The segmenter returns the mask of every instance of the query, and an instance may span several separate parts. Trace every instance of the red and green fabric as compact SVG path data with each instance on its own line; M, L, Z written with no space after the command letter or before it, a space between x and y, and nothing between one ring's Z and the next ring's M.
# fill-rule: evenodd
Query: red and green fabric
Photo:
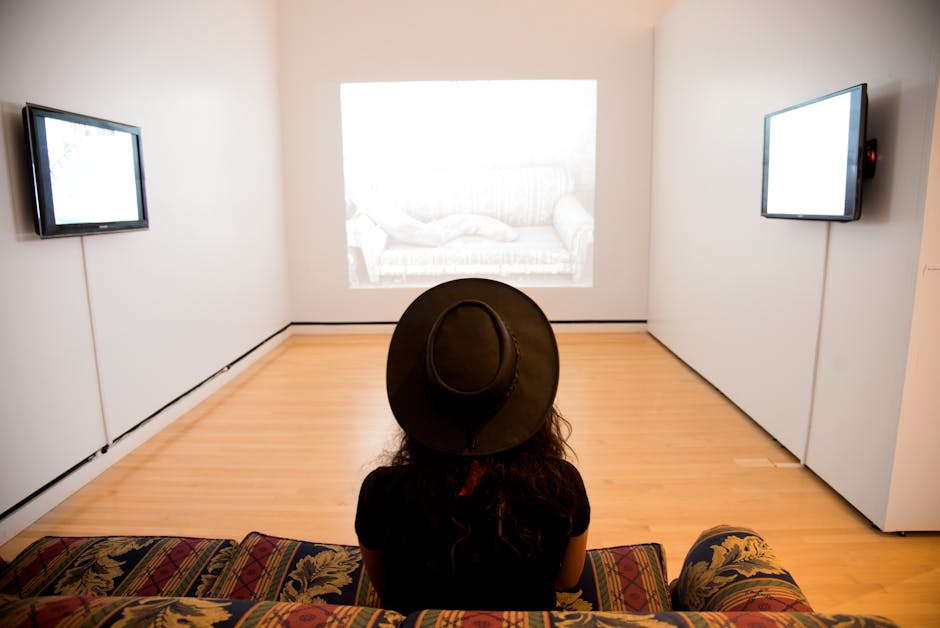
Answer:
M248 600L220 600L185 597L120 597L46 596L37 598L21 599L0 596L0 616L4 628L23 628L63 626L80 626L92 628L143 626L179 626L184 625L217 628L229 628L276 627L280 628L328 626L332 628L390 628L398 625L404 620L400 614L375 608Z
M99 596L202 596L209 590L234 549L235 541L229 540L178 537L111 536L107 537L44 537L31 544L0 572L0 593L23 597L43 595Z
M680 610L725 612L729 611L812 612L812 608L793 578L780 562L768 543L754 531L746 528L719 525L702 533L688 552L674 589L674 609Z
M258 532L251 532L240 542L229 563L220 575L209 595L216 598L247 599L345 605L380 606L379 601L362 567L359 547L350 545L316 543L266 535Z

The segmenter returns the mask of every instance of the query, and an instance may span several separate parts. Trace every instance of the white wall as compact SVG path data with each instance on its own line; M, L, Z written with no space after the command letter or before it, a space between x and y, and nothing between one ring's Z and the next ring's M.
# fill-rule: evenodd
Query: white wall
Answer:
M4 150L0 156L0 373L0 478L2 511L223 367L290 321L281 185L275 7L264 0L171 0L158 2L17 0L0 3L0 101ZM33 235L19 109L28 101L140 126L151 223L149 231L40 241Z
M369 1L283 0L280 4L281 106L284 134L285 198L290 236L291 271L295 321L395 321L418 291L405 289L357 290L347 288L339 86L348 81L503 79L594 79L598 81L598 114L594 288L528 290L554 319L634 320L646 317L653 23L670 0L631 2L603 0L588 4L557 0L518 2L487 0L465 3L412 0L385 4Z
M917 282L904 388L886 519L886 527L895 530L929 529L940 520L940 498L924 499L924 479L940 477L940 458L936 454L936 445L940 440L940 388L936 385L940 377L940 86L938 86L934 115L927 193L920 258L917 271Z
M928 0L756 3L745 0L681 0L657 26L656 45L649 330L706 377L873 521L883 526L905 370L923 213L929 141L940 60L940 5ZM762 124L764 114L862 82L869 83L869 136L878 138L881 157L875 179L865 183L861 222L831 224L760 219Z

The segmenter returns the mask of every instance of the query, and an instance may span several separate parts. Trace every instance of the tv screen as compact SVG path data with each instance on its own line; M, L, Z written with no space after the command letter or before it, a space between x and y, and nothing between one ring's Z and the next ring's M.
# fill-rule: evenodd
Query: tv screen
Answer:
M769 218L808 219L838 221L852 221L860 218L862 182L865 171L866 146L867 84L861 84L766 115L764 119L763 186L761 214Z
M24 128L31 164L35 202L35 227L41 238L93 234L148 228L149 224L142 166L140 128L124 124L28 103L23 109Z

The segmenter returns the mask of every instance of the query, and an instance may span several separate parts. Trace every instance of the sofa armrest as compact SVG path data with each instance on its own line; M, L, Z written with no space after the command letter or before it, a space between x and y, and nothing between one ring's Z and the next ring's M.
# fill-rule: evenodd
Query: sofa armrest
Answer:
M379 256L386 247L388 238L388 233L376 224L373 219L362 213L358 213L347 221L347 242L352 246L358 247L361 251L368 275L370 281L375 282L379 280L378 265Z
M768 543L754 531L746 528L727 526L719 526L702 532L687 554L677 581L672 585L673 608L677 610L726 612L737 611L775 611L814 612L803 593L787 570L782 566Z
M578 258L593 242L593 230L594 220L577 198L571 194L565 194L556 203L553 215L553 225L567 249Z

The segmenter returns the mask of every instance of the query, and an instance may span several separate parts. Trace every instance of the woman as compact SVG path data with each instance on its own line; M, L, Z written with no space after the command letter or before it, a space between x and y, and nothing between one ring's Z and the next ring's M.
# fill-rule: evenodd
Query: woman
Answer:
M362 483L355 523L366 570L385 606L407 613L422 608L547 610L555 607L555 590L576 586L584 562L590 507L580 474L565 458L568 424L554 406L559 370L557 345L548 319L530 298L508 285L485 279L462 279L438 285L419 296L405 311L391 339L387 365L387 393L393 413L403 431L400 447L388 465L372 471Z

